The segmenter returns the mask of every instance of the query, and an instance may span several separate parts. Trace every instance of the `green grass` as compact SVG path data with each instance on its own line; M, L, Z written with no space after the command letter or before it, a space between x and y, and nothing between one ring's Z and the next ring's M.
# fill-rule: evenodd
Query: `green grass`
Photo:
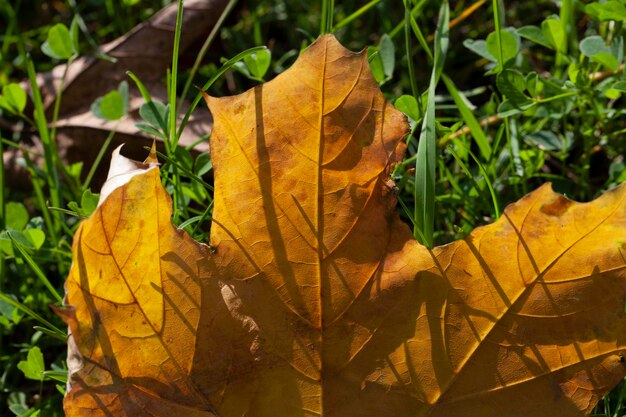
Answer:
M187 70L175 53L170 73L162 76L167 81L169 105L153 102L150 93L132 73L127 82L139 86L146 102L142 108L143 129L164 140L162 178L175 206L174 221L199 240L208 239L213 201L210 158L178 145L178 140L201 96L189 86L198 85L216 95L236 94L287 69L302 50L321 33L334 32L344 44L354 50L368 48L374 74L386 96L410 117L412 128L406 158L392 173L398 187L401 212L417 238L431 247L464 237L474 228L498 218L505 206L547 181L571 198L585 201L626 180L624 104L623 23L597 14L578 1L564 0L558 9L552 1L519 2L483 1L456 1L449 5L433 0L406 1L374 0L369 2L321 0L313 5L294 0L251 0L244 5L232 0L217 26L201 44L197 61ZM31 189L14 188L3 164L0 168L0 365L0 410L10 406L15 415L60 415L65 371L65 326L48 305L59 305L64 281L71 263L71 241L81 217L93 211L97 197L88 190L96 169L64 164L55 144L57 110L47 119L35 81L35 74L84 55L94 54L97 45L116 38L156 11L162 2L104 1L102 8L94 2L32 3L0 1L0 85L5 101L0 100L2 119L35 132L42 142L41 151L33 151L11 130L0 126L0 149L22 149L24 165L31 177ZM127 87L122 86L104 97L94 109L105 119L116 120L126 117ZM595 416L619 417L626 413L626 385L621 384L596 407ZM51 59L40 48L56 23L64 23L70 37L64 40L47 39L62 59ZM33 90L32 107L22 107L9 84L28 79ZM45 4L54 12L31 16ZM180 36L180 19L174 36ZM108 140L98 159L108 150ZM193 103L186 108L183 97ZM55 109L64 98L58 96Z

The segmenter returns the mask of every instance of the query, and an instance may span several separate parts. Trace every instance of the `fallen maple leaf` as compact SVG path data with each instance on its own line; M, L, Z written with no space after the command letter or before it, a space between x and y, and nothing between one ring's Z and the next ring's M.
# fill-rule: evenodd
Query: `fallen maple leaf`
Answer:
M369 71L366 55L347 52L332 36L323 36L301 55L294 67L270 82L235 97L207 100L216 120L211 152L215 169L216 197L211 240L215 253L171 225L170 199L161 185L158 169L115 157L112 172L120 186L106 192L96 213L82 224L74 239L74 263L66 285L68 308L61 313L70 327L70 387L64 403L67 415L116 416L404 416L455 417L576 416L588 414L599 399L626 375L623 352L626 347L626 189L624 185L587 204L573 203L544 186L509 207L495 224L477 229L465 239L430 251L416 242L396 212L394 195L387 185L390 166L401 158L407 126L403 116L385 101Z

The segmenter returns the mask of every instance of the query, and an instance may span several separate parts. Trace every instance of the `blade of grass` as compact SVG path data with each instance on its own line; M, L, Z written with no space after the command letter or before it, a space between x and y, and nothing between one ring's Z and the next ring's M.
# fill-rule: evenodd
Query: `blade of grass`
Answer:
M22 257L31 268L37 277L50 292L57 302L62 303L62 298L48 279L43 272L32 258L22 246L14 237L10 231L7 234L11 241L15 249L19 252Z
M202 216L198 215L193 217L192 217L183 222L179 225L178 224L178 228L183 229L188 226L194 223L199 222L202 218Z
M82 186L82 191L88 189L92 179L101 161L109 147L112 140L116 134L119 123L118 121L108 135L105 141L101 147L95 160L91 167L85 180Z
M500 147L500 143L504 134L504 125L501 125L498 129L494 138L493 143L491 159L493 167L495 168L495 164L493 164L493 161L496 156L498 151Z
M183 6L184 0L178 0L177 9L172 56L172 62L171 71L167 71L167 79L166 83L168 91L169 119L169 126L168 139L164 141L166 152L168 156L174 156L178 140L176 123L177 119L177 93L178 63L180 43L180 39L182 30ZM172 176L171 182L173 186L172 200L173 206L173 222L178 224L178 220L181 215L187 215L186 205L184 199L181 183L177 168L174 165L171 172Z
M327 23L328 25L328 30L330 34L332 31L334 16L334 0L329 0L328 15Z
M60 194L61 190L60 183L55 161L57 153L56 148L50 137L44 110L43 102L37 82L35 69L32 59L27 54L26 59L26 65L34 106L34 117L44 150L44 169L46 173L46 178L49 189L52 206L61 207L61 199ZM50 225L56 233L60 231L61 227L62 219L61 213L53 213L52 215L54 222Z
M494 26L496 35L497 55L498 61L497 66L494 71L495 74L502 72L503 68L503 56L502 43L501 30L500 13L499 0L492 0L492 5L494 20Z
M404 212L407 217L414 226L414 228L416 224L412 214L409 208L400 196L398 196L398 201ZM423 240L423 236L422 234L422 238Z
M67 333L61 330L26 306L1 292L0 293L0 299L6 302L39 322L45 326L51 331L63 336L63 340L66 340L67 336Z
M321 6L320 19L320 35L327 33L327 14L328 4L327 0L322 0Z
M458 154L452 147L447 147L447 151L452 155L461 169L470 180L473 184L474 187L477 192L481 193L482 189L476 180L463 160Z
M468 152L471 157L478 166L484 177L492 199L495 218L497 220L500 216L500 211L498 201L493 187L487 171L477 158L472 151L468 149Z
M51 337L55 338L64 342L67 342L67 336L64 334L60 334L45 327L41 326L33 326L33 330L34 329L43 333ZM48 372L53 372L51 371L45 371Z
M459 185L457 180L453 172L448 168L446 168L444 177L446 178L454 191L458 196L462 196L465 194ZM457 159L456 156L455 159Z
M414 16L409 14L410 22L411 27L419 43L427 54L430 63L432 64L434 58L431 50L420 28L416 21Z
M239 0L230 0L224 9L202 46L195 60L183 89L181 96L184 99L187 95L192 84L193 80L208 49L213 42L216 36L219 32L222 26L224 21Z
M321 10L320 25L320 34L322 35L327 33L331 33L333 24L334 6L334 0L322 0Z
M199 144L209 139L210 133L207 133L185 147L185 148L187 151L191 151L193 149Z
M514 172L520 177L524 177L524 170L521 159L520 154L520 147L519 138L517 132L517 124L515 120L511 120L508 118L504 118L504 125L505 133L510 150L511 154L511 160L513 164Z
M204 181L198 176L181 165L177 163L174 159L167 156L162 153L157 151L158 157L175 166L190 179L198 183L209 190L214 192L214 187ZM146 149L151 149L147 147Z
M98 44L95 39L91 35L88 27L79 11L78 6L75 0L68 0L68 4L71 10L72 14L77 19L78 25L89 45L91 50L95 50L98 48ZM100 54L100 57L107 56L103 54Z
M54 102L50 133L50 141L52 145L56 145L56 122L57 122L60 109L65 82L69 68L74 58L70 57L65 64L63 74L60 81L56 97ZM59 164L62 166L64 164Z
M535 100L536 105L537 104L544 104L549 102L556 101L560 100L564 98L580 95L580 92L576 91L572 91L574 92L568 92L553 96L542 99L539 99Z
M440 142L440 146L445 147L448 143L451 140L462 135L472 133L467 124L460 129L456 131L444 138ZM495 114L484 118L479 121L479 124L482 128L494 125L502 120L502 118L499 114Z
M449 17L449 6L445 0L440 10L435 42L434 65L432 71L428 94L428 100L419 140L415 170L414 193L415 204L413 217L415 221L414 236L418 240L422 234L421 243L429 248L433 246L435 201L436 136L435 101L435 91L443 66L448 46L449 35L448 31Z
M211 200L211 201L203 213L201 217L192 230L192 236L195 235L198 229L203 222L208 218L210 219L210 215L212 212L213 207L214 203L214 200Z
M497 45L498 63L493 73L496 74L502 72L504 64L503 60L502 39L501 35L500 6L499 0L492 0L493 14ZM511 140L513 137L510 130L511 127L509 122L510 118L505 116L504 121L504 127L507 140L510 147L511 153L515 162L516 155L519 155L519 146L515 147L517 143L513 144ZM517 167L519 173L519 166L516 162L515 164Z
M404 212L407 217L415 227L415 222L409 209L405 202L404 203L403 199L398 196L398 201L400 204ZM419 236L419 239L424 240L425 240L425 236L423 235L419 229L417 229L417 232Z
M420 96L418 91L413 60L411 44L410 37L411 17L411 13L408 7L408 0L404 0L405 16L404 26L405 38L405 47L408 70L407 69L410 80L411 91L413 96L420 104ZM421 112L421 106L417 106L420 112L420 117L422 117Z
M225 73L236 63L248 56L256 52L267 48L264 46L258 46L246 50L236 55L232 58L226 61L222 66L200 89L205 92L208 89ZM186 113L177 132L177 136L180 137L184 128L188 122L191 115L201 100L203 95L199 92L196 96Z
M478 121L471 110L467 105L461 94L457 89L453 81L444 74L442 77L444 82L458 109L464 121L476 143L484 160L487 161L491 158L492 149L490 144Z
M383 0L372 0L336 24L332 30L334 32L343 27L347 25L375 6Z
M177 90L178 68L178 60L179 56L180 40L182 29L183 7L183 0L178 0L178 7L175 28L171 70L169 84L169 94L168 99L170 107L169 142L170 142L169 153L173 152L177 144L178 137L177 136L176 122L177 114Z
M152 102L152 100L151 96L149 92L145 86L137 76L131 71L127 71L126 74L134 81L140 92L142 96L146 102ZM154 113L158 115L158 112Z
M80 216L77 212L70 210L62 208L53 207L49 207L49 210L52 211L61 211L61 212L74 217L78 217Z
M60 371L48 370L42 372L42 375L47 378L52 379L65 384L67 383L67 379L68 373L67 371ZM66 341L66 339L63 340Z
M426 3L426 0L419 0L413 7L410 11L410 15L414 17L418 14ZM406 25L406 16L405 19L394 28L388 35L393 39ZM409 6L407 2L404 3L405 10Z

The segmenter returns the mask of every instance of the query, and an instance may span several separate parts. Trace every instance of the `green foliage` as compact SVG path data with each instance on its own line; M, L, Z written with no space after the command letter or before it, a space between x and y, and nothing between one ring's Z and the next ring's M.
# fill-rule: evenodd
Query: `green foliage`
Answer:
M49 57L62 60L71 58L77 51L74 49L76 44L72 39L69 29L63 24L59 23L51 27L48 32L47 40L41 46L42 51Z
M392 79L395 66L395 46L391 37L387 34L382 34L378 47L374 46L368 47L368 51L370 66L375 79L381 85Z
M502 63L498 57L498 32L493 32L488 35L485 42L485 47L492 61L496 62L500 62L503 67L508 62L516 57L519 51L519 39L513 31L505 30L499 31L502 48Z
M612 71L617 71L617 70L623 59L624 46L622 37L617 38L612 41L610 45L607 45L605 41L601 36L593 35L585 38L581 41L579 46L581 53L592 61L604 66Z
M603 21L607 21L611 20L620 21L626 20L626 7L622 1L616 0L610 0L603 3L599 2L594 2L587 4L584 8L585 13L598 20Z
M118 90L114 90L95 100L91 107L91 112L97 117L104 120L114 121L122 118L128 111L129 100L128 83L124 81L119 86Z
M27 360L20 361L17 366L24 374L26 378L34 380L43 381L44 377L43 373L45 369L44 360L43 355L39 347L35 346L28 350Z
M0 107L16 115L22 115L26 105L26 94L23 88L18 84L14 83L10 83L3 86L2 89L2 95L0 95Z
M93 213L97 206L99 199L99 194L94 194L88 189L83 192L80 201L80 206L77 202L73 201L68 203L68 208L74 212L78 215L82 217L87 217Z
M405 94L397 98L394 102L395 107L404 113L408 117L411 127L412 131L416 128L417 121L421 119L421 113L419 107L418 101L414 96Z
M29 218L28 212L23 204L18 202L9 202L5 204L5 210L6 220L5 227L17 230L21 230L25 227L28 222Z
M163 104L155 101L150 101L141 105L139 113L145 123L136 123L136 126L147 133L151 134L164 139L167 138L169 119L169 106Z
M499 74L497 76L496 84L499 90L507 99L501 103L500 109L505 108L505 104L510 104L516 109L521 110L525 110L529 108L534 104L531 98L524 93L527 89L526 80L524 76L520 71L513 69L505 69ZM504 111L500 110L501 115Z
M560 21L558 16L551 16L543 21L541 25L541 29L544 37L547 41L550 46L557 51L563 53L567 53L567 41L566 34Z
M270 66L271 62L271 54L269 49L262 49L257 52L255 52L245 57L242 61L235 63L234 67L247 77L252 80L262 81Z

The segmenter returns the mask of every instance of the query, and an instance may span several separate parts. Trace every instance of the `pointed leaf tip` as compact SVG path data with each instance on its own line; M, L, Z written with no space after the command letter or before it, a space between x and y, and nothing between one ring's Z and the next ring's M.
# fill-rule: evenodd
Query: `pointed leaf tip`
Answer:
M154 166L159 165L159 163L157 155L156 144L156 140L153 139L153 141L148 157L143 161L143 165L144 163L150 167Z

